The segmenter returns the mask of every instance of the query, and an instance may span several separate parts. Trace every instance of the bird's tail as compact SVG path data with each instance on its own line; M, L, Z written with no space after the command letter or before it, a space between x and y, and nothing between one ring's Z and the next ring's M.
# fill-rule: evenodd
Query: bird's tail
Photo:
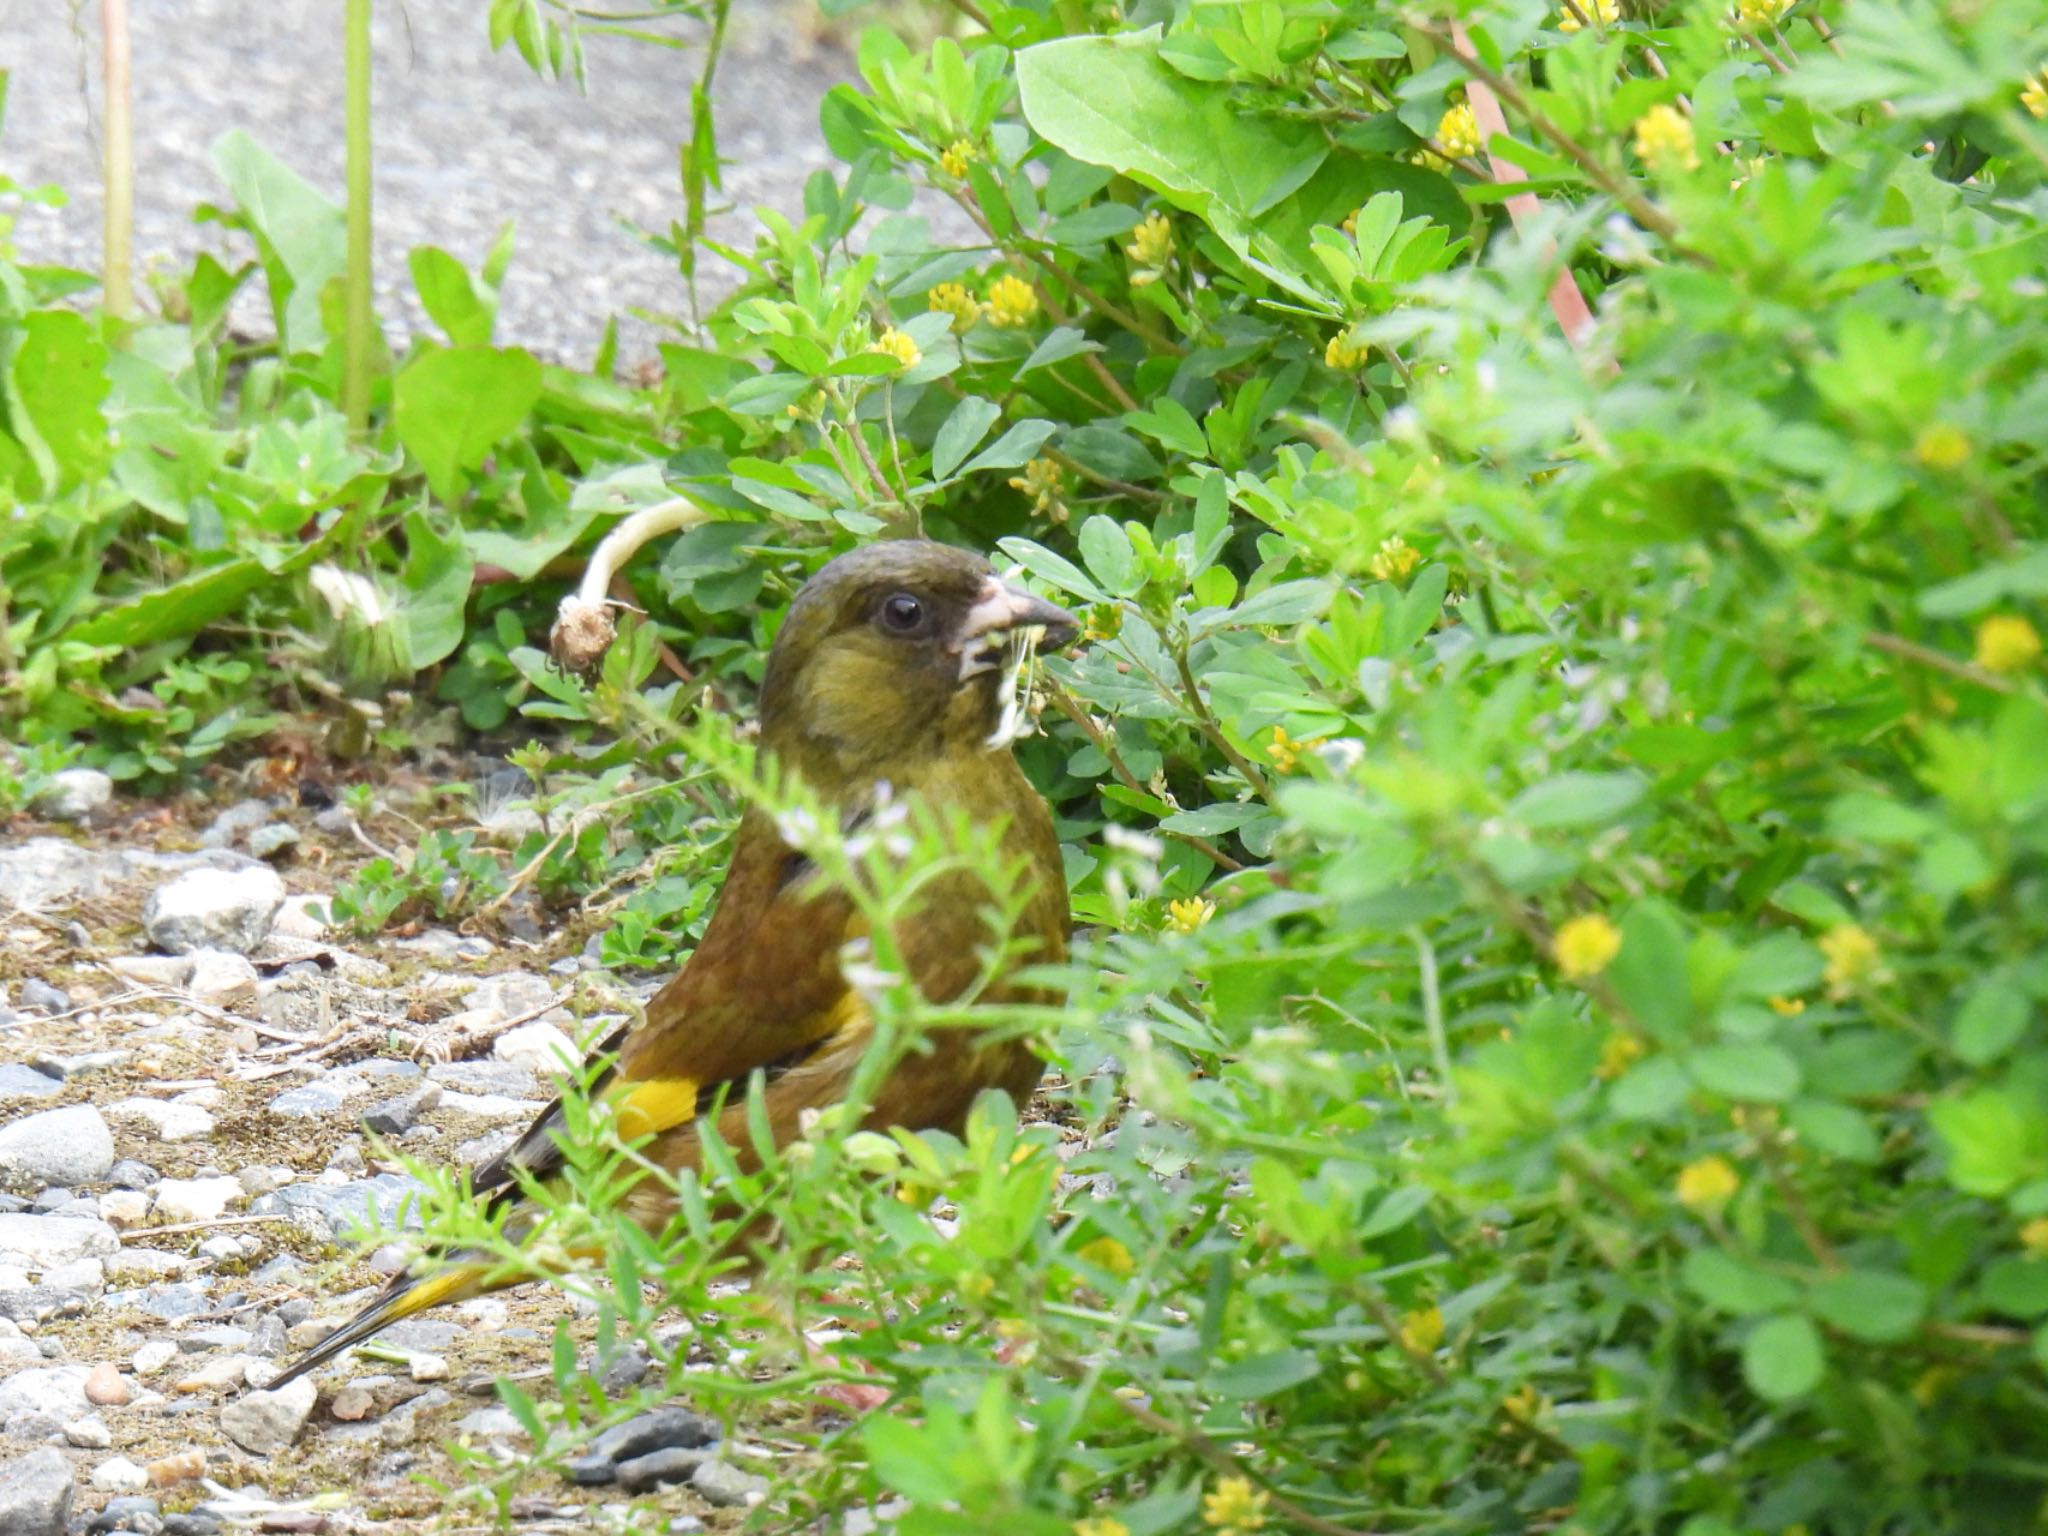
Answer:
M326 1335L264 1388L273 1391L326 1363L345 1350L364 1341L392 1323L433 1307L463 1300L517 1283L517 1277L500 1278L492 1272L499 1266L459 1256L447 1267L420 1276L402 1275L352 1318Z

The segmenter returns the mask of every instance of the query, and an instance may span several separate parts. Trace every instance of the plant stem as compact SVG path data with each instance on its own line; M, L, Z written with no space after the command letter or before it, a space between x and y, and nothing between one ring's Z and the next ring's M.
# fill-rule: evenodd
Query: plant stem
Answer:
M104 115L103 173L104 191L103 256L103 291L106 310L116 320L127 321L135 314L132 273L133 193L131 41L127 0L102 0Z
M368 425L374 316L372 308L371 45L372 0L346 0L344 31L347 256L344 282L345 310L343 409L351 431L360 432Z
M1063 686L1049 681L1047 692L1049 701L1080 728L1093 746L1103 754L1117 780L1133 793L1147 795L1151 793L1135 777L1119 755L1115 742L1097 726L1078 700ZM1200 836L1170 831L1171 836L1202 853L1226 873L1235 873L1247 867Z

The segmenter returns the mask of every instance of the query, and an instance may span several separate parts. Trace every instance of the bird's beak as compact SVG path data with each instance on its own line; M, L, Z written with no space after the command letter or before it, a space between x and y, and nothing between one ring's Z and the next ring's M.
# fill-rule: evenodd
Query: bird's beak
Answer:
M991 575L966 613L953 647L962 657L962 679L999 668L1011 637L1024 630L1042 631L1041 645L1050 650L1068 645L1079 634L1080 624L1071 612Z

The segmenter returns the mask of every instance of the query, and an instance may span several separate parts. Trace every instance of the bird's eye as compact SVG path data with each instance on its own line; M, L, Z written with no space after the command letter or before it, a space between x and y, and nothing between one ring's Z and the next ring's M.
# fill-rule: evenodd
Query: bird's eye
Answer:
M879 615L883 628L898 635L916 634L924 625L927 611L923 602L912 594L899 592L886 598L880 606Z

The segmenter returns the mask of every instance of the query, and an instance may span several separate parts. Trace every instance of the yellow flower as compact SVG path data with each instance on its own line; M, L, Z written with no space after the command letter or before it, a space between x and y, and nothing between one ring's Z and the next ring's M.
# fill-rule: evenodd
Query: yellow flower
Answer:
M1600 1058L1594 1073L1601 1080L1612 1080L1618 1077L1643 1055L1645 1049L1641 1041L1634 1036L1621 1032L1614 1032L1604 1042Z
M1239 1476L1219 1478L1212 1490L1203 1497L1203 1521L1209 1525L1234 1533L1257 1531L1264 1526L1268 1493L1254 1488L1249 1479Z
M2043 643L2039 634L2025 618L2011 614L1994 614L1983 619L1977 628L1974 658L1977 665L1989 671L2000 673L2021 671L2033 665L2042 654Z
M985 1272L977 1271L963 1276L958 1283L959 1293L971 1301L985 1300L995 1290L995 1282L993 1277Z
M1445 155L1453 159L1477 154L1481 147L1481 138L1476 119L1469 105L1460 102L1446 110L1439 121L1435 136L1436 145Z
M927 294L926 302L928 311L946 313L952 316L952 331L965 333L981 316L981 305L965 287L956 283L947 282L935 285Z
M1617 22L1621 16L1618 0L1577 0L1578 12L1586 15L1604 26ZM1575 33L1583 27L1578 15L1568 7L1563 9L1557 23L1557 30L1567 33Z
M894 358L904 368L914 367L921 359L922 355L914 340L906 333L891 326L878 338L870 344L868 350Z
M1408 1312L1400 1319L1399 1338L1404 1348L1414 1353L1431 1354L1442 1342L1445 1335L1445 1323L1439 1308L1433 1306Z
M1637 156L1654 169L1694 170L1700 165L1693 128L1688 116L1669 103L1651 107L1634 125L1634 143Z
M1534 1423L1549 1405L1547 1398L1531 1383L1527 1383L1503 1399L1501 1407L1504 1415L1514 1423L1526 1425Z
M1852 989L1855 984L1872 976L1878 968L1881 952L1878 942L1858 924L1838 924L1819 937L1818 946L1827 960L1823 977L1831 993L1839 997Z
M1738 23L1747 29L1773 25L1791 9L1795 0L1737 0L1736 11Z
M969 166L981 156L972 141L961 139L953 142L940 156L940 167L948 175L957 179L963 179L967 176Z
M1082 1245L1077 1251L1077 1257L1104 1269L1120 1277L1132 1274L1135 1268L1135 1262L1126 1247L1113 1237L1102 1236Z
M2022 1225L2018 1234L2020 1242L2030 1255L2036 1257L2048 1257L2048 1215L2031 1219Z
M1298 763L1299 753L1306 744L1291 738L1283 726L1275 725L1272 731L1272 737L1268 750L1269 759L1277 770L1283 774L1292 772Z
M1153 211L1134 229L1132 241L1124 248L1127 256L1141 270L1131 278L1135 286L1157 280L1174 255L1174 242L1171 224L1163 214Z
M1953 471L1967 463L1971 455L1972 447L1969 437L1961 428L1949 422L1932 422L1922 429L1914 443L1913 456L1924 467L1939 471Z
M1123 1522L1111 1516L1087 1517L1075 1522L1073 1528L1074 1536L1129 1536L1128 1529Z
M987 298L986 314L990 323L1000 328L1017 328L1028 324L1038 313L1039 301L1035 291L1028 282L1014 275L1003 275L991 285Z
M1216 911L1214 902L1198 897L1173 900L1169 902L1168 926L1174 933L1191 934L1209 922Z
M2027 78L2021 89L2020 101L2025 110L2037 119L2048 119L2048 65L2045 65Z
M1773 995L1768 1000L1768 1004L1774 1012L1783 1017L1794 1017L1804 1012L1807 1003L1801 999Z
M1680 1170L1675 1187L1676 1198L1681 1205L1696 1213L1718 1213L1736 1193L1740 1186L1739 1174L1725 1159L1717 1155L1711 1155L1686 1165Z
M1607 917L1599 913L1586 913L1570 919L1558 928L1552 940L1553 956L1561 974L1566 980L1579 980L1598 975L1616 958L1622 946L1622 934Z
M1029 460L1020 475L1009 479L1008 484L1031 498L1034 512L1058 518L1063 512L1060 501L1064 481L1063 473L1056 460L1041 456Z
M1341 228L1344 233L1355 238L1357 231L1357 221L1361 210L1355 209L1352 213L1348 214L1341 223Z
M1366 343L1351 341L1349 330L1338 332L1332 335L1326 345L1324 360L1327 367L1340 372L1350 372L1362 367L1369 358L1370 348Z
M1420 552L1408 545L1400 535L1392 535L1382 541L1377 551L1368 564L1368 572L1376 581L1403 581L1418 566L1422 558Z

